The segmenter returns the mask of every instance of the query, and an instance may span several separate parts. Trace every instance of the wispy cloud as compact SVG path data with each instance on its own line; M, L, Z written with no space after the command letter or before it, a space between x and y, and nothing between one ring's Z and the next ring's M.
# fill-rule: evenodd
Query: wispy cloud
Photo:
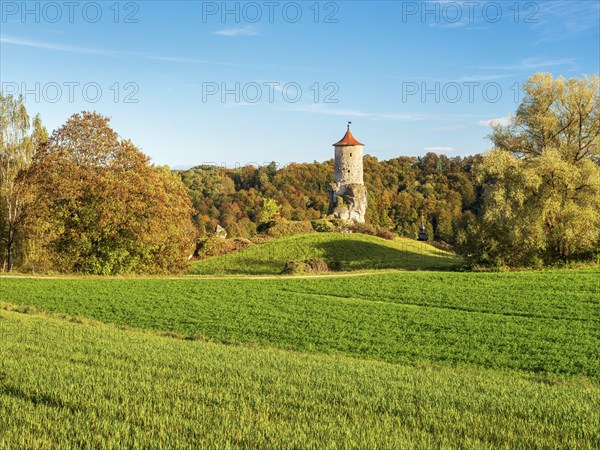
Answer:
M130 56L131 54L127 52L114 51L108 50L82 47L67 45L24 39L16 37L4 35L0 35L0 44L22 46L40 49L54 50L64 52L84 54L94 55L117 56Z
M484 70L496 70L505 71L528 72L546 68L570 66L573 70L576 66L575 60L571 58L527 58L516 63L512 63L503 65L481 66L477 69Z
M501 126L505 126L509 125L512 121L513 118L511 114L508 115L503 117L490 119L488 120L482 120L478 121L479 125L492 127Z
M161 55L157 54L142 52L128 52L86 47L74 46L70 45L31 40L12 36L0 35L0 44L7 45L11 45L63 52L87 55L91 55L113 57L132 57L159 61L183 63L198 64L233 66L239 66L239 64L228 62L223 62L180 56Z
M249 26L235 28L231 28L219 30L214 32L213 34L230 37L243 36L254 36L260 34L257 28L252 25L247 25Z
M598 24L600 20L600 3L596 1L589 1L555 0L554 1L536 2L538 9L534 16L535 23L531 26L538 33L539 37L536 43L543 43L554 42L574 38L593 31L596 36L598 36Z
M7 35L0 35L0 44L5 45L11 45L76 54L102 56L124 58L122 57L144 59L158 61L188 64L199 64L221 66L253 68L312 72L333 73L345 73L342 71L337 71L307 66L287 66L268 64L248 64L229 61L217 61L185 56L169 55L164 55L146 52L124 51L117 51L108 49L74 46L66 44L54 43L33 40Z
M593 0L576 1L570 0L548 0L532 2L519 2L518 10L511 8L503 13L499 19L504 23L513 22L520 26L528 27L534 32L534 44L553 42L576 38L588 33L594 32L597 41L600 18L600 2ZM489 28L496 24L489 21L479 6L472 18L466 10L467 6L460 2L452 0L426 0L426 3L438 4L438 16L444 18L437 23L430 23L431 28L481 30ZM458 5L451 7L445 17L444 10L447 4ZM458 18L456 11L457 7L462 11L462 17Z
M428 114L408 112L372 112L350 109L337 108L324 106L321 104L310 104L308 105L291 105L281 109L286 110L319 114L349 117L359 117L374 120L397 121L413 122L414 121L441 120L448 120L455 119L459 117L475 117L471 115L450 115Z

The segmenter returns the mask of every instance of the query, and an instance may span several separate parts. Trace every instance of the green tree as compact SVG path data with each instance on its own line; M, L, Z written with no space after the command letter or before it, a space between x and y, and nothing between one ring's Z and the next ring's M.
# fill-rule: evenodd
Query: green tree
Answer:
M459 232L459 248L479 262L522 266L571 259L580 259L592 255L600 246L600 166L598 162L600 138L599 94L600 85L598 76L567 80L561 77L554 80L550 74L537 74L528 80L525 86L526 95L511 124L494 128L491 138L496 148L488 153L474 171L484 193L481 211L477 218L470 217Z
M600 140L599 91L599 77L595 75L590 77L586 76L581 79L566 79L562 77L554 78L549 73L540 73L531 77L524 85L525 96L512 122L507 126L498 126L493 130L492 139L495 147L511 152L514 156L526 159L539 157L551 151L557 152L560 158L570 163L588 159L597 159Z
M31 189L35 201L32 205L29 224L31 238L41 251L38 256L32 255L32 261L58 271L103 274L180 272L188 266L187 258L194 249L194 231L191 221L192 210L190 199L179 177L167 168L151 166L148 158L128 140L121 140L109 125L109 119L96 113L85 112L72 116L64 126L54 132L43 149L37 152L29 169L21 181Z
M24 218L26 193L17 182L19 175L29 167L38 146L47 140L48 135L38 115L31 121L26 109L22 96L16 97L0 93L0 248L2 253L0 261L4 260L0 267L6 265L7 271L12 271L17 244L23 239L21 228Z
M264 198L263 201L262 209L259 215L259 223L265 224L270 222L277 218L281 209L278 203L273 199Z

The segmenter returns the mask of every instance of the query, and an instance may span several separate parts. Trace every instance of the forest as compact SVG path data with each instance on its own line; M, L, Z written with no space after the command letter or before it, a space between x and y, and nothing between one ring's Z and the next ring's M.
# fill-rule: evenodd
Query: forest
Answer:
M216 166L199 166L179 173L191 196L194 208L193 219L200 235L209 234L219 225L223 226L231 236L250 238L260 230L265 218L264 209L276 203L274 216L279 220L302 221L319 219L328 215L328 200L327 185L333 181L333 159L324 162L302 163L292 163L278 170L276 163L258 167L250 165L233 170ZM429 152L423 157L400 157L382 162L367 154L364 159L365 184L368 190L368 205L366 221L375 229L383 228L403 236L416 238L422 213L430 236L435 240L450 242L454 239L453 224L467 211L476 212L480 196L472 171L473 165L482 159L480 155L450 158Z

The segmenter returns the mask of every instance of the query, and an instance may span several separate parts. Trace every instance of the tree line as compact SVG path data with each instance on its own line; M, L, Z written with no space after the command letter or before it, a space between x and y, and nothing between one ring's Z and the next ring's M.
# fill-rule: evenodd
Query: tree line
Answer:
M229 169L216 166L199 166L179 173L190 194L194 208L193 220L199 235L210 235L217 225L225 226L230 236L251 238L274 216L282 220L303 221L318 219L327 216L329 209L327 187L333 180L333 159L325 162L294 163L278 170L275 163L258 167L250 165L236 169ZM365 183L368 191L368 204L366 222L375 228L391 230L402 236L417 237L421 216L423 214L431 239L452 243L454 236L453 224L466 211L476 211L479 198L472 168L481 159L480 155L454 158L429 153L422 157L403 157L382 161L369 155L364 156Z
M252 238L275 221L306 221L324 218L328 211L327 185L333 181L333 161L291 164L279 169L275 163L260 167L246 166L235 170L212 166L200 166L180 172L154 165L131 141L120 138L110 127L109 119L94 112L77 113L49 136L38 115L30 120L21 98L0 95L1 118L0 149L0 263L3 270L10 270L15 263L23 270L106 274L183 272L199 238L213 234L218 224L226 229L230 236ZM484 154L453 158L429 153L422 157L400 157L384 161L368 155L364 158L365 183L368 190L367 226L416 238L422 216L430 239L447 243L474 265L521 267L540 266L562 261L596 258L600 247L600 129L598 76L575 79L554 78L549 74L536 74L525 85L525 98L508 126L495 126L490 137L494 148Z

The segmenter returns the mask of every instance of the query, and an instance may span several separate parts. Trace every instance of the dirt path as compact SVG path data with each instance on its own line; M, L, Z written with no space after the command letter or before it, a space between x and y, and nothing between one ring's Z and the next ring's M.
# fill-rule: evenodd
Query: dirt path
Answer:
M302 279L325 278L348 277L367 276L393 272L404 272L397 270L387 270L383 271L361 272L351 272L335 273L312 275L214 275L196 275L174 276L84 276L86 275L78 276L73 275L57 276L31 275L0 275L0 284L3 279L44 279L57 280L64 279L68 280L75 279L81 279L100 280L109 279L132 280L234 280L261 280L284 279Z

